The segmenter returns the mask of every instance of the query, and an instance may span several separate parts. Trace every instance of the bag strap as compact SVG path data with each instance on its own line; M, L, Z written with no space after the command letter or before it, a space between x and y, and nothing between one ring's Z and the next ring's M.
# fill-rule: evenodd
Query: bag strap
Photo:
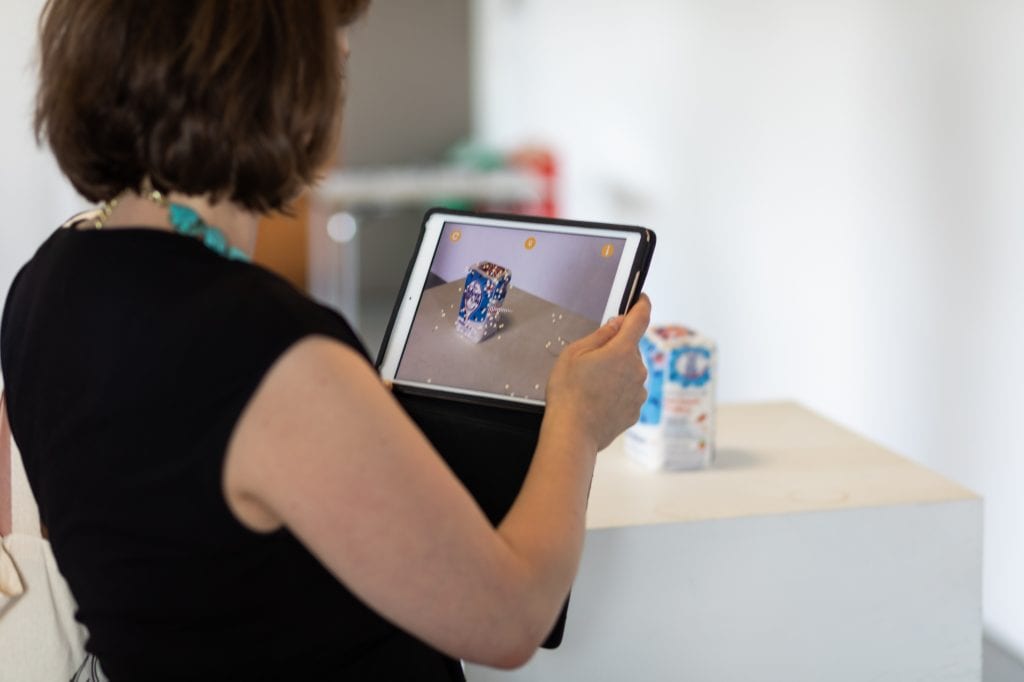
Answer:
M11 534L22 534L46 538L45 528L41 524L38 507L29 484L21 457L12 434L5 396L0 387L0 536Z
M12 496L11 473L11 444L12 438L6 410L5 392L0 389L0 538L9 535L12 530Z

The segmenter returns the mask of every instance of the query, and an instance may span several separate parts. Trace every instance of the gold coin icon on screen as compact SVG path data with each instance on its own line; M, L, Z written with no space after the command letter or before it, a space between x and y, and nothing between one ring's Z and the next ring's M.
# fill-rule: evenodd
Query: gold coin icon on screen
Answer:
M532 250L536 245L536 238L531 236L525 241L524 245L527 250Z
M451 241L456 242L460 240L461 238L461 231L457 230L455 230L451 232L450 237Z
M612 244L609 243L602 246L601 253L602 257L607 258L612 256L614 252L614 248Z

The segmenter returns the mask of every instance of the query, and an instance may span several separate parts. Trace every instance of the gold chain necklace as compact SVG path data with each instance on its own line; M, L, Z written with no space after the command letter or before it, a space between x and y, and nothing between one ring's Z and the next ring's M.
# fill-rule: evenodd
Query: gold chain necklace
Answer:
M98 212L93 222L94 229L102 229L107 223L113 211L118 205L120 200L127 192L127 190L117 196L109 200L100 201ZM144 181L141 196L148 199L164 209L169 209L169 203L165 196L158 190L152 187L148 181Z

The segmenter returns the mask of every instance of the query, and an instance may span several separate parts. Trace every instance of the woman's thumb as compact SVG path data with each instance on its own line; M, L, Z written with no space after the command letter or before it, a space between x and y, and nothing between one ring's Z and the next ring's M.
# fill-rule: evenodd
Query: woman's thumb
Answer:
M611 319L606 323L590 334L576 341L574 345L580 350L594 350L603 346L615 337L622 325L623 320L623 316L618 316Z

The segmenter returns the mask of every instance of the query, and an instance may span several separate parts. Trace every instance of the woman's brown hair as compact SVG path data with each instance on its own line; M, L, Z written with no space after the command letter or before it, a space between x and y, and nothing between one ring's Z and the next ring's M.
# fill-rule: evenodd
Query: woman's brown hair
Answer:
M335 30L352 22L366 9L367 0L49 0L41 18L40 82L34 122L37 138L48 142L63 172L81 194L91 201L110 199L127 190L140 190L147 178L156 189L229 200L257 212L277 211L313 181L333 152L339 130L343 68Z

